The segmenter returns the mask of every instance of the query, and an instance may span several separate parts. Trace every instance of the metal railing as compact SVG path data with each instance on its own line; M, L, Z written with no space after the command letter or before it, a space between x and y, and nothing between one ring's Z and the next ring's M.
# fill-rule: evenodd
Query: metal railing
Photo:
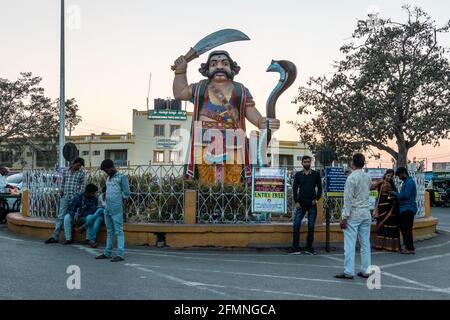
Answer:
M284 214L274 214L252 213L252 193L251 181L239 184L215 183L217 184L198 184L196 189L197 193L197 223L228 224L271 223L269 222L286 223L292 222L293 212L295 206L293 198L292 186L294 176L298 169L290 167L285 167L288 169L287 190L287 212ZM244 176L244 168L240 176Z
M227 184L223 183L208 185L185 179L183 175L185 169L183 165L146 165L119 168L118 170L128 176L131 190L131 198L125 208L126 217L128 222L143 223L184 223L184 198L186 190L195 190L197 194L197 223L232 224L267 223L271 222L288 223L292 222L294 207L293 193L292 189L294 174L302 168L288 168L288 175L287 214L273 215L260 214L251 212L251 183L233 184ZM30 170L24 172L25 184L30 191L29 203L30 215L34 217L53 218L57 216L60 197L60 188L62 180L62 174L54 170ZM343 205L343 198L324 198L324 207L330 214L330 223L339 222ZM420 218L424 216L425 187L423 174L412 174L418 186L418 203L419 211L417 217ZM86 168L87 183L92 183L98 186L100 190L106 184L106 175L98 169Z
M131 195L130 200L125 207L125 212L128 222L145 223L155 222L162 223L184 223L184 192L189 182L183 179L184 166L174 166L176 165L158 166L138 166L118 168L118 170L128 176L130 185ZM30 170L25 172L25 184L30 192L30 217L56 218L58 210L62 177L61 173L54 170ZM86 182L95 184L101 189L106 185L106 175L100 169L85 169L86 175Z

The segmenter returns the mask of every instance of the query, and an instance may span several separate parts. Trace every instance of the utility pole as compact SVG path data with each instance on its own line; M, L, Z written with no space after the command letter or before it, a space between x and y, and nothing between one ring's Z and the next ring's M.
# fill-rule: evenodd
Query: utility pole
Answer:
M148 88L147 103L147 113L149 110L149 101L151 89L152 74L150 72L149 77L149 84Z
M65 143L65 9L64 0L61 0L61 13L60 50L60 115L59 138L59 168L65 168L65 161L63 155L63 150Z

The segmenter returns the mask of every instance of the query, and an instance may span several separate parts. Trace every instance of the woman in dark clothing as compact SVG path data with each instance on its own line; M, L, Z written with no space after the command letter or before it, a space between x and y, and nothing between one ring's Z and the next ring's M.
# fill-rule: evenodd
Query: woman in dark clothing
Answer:
M400 233L398 219L398 204L395 198L389 198L389 192L393 191L397 191L394 181L395 172L389 168L384 175L383 180L373 185L371 189L378 191L378 200L374 212L374 216L377 220L377 234L375 242L375 249L396 252L400 251Z

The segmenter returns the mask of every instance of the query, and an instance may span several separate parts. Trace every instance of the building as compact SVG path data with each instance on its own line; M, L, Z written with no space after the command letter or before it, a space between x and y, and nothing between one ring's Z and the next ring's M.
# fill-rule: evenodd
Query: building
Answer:
M180 105L168 102L169 109L162 106L164 101L155 102L159 107L153 110L141 111L134 109L132 113L132 133L115 135L106 133L66 137L66 141L74 143L78 147L80 157L84 158L87 167L98 167L104 159L112 159L118 167L153 164L158 165L185 164L187 146L189 142L193 113L181 110ZM278 155L278 157L270 160L276 165L300 168L302 156L307 155L312 157L312 153L302 144L296 141L278 141L274 140L268 150L268 155ZM26 164L11 161L5 162L15 169L21 169L25 167L35 168L46 167L54 167L56 163L56 156L50 162L44 151L31 153L28 149L23 156L26 160ZM3 152L0 156L5 159L11 156Z
M77 147L79 151L79 156L83 158L87 167L99 167L101 163L104 159L110 159L115 162L116 166L123 167L133 164L133 160L132 156L135 145L135 137L130 133L122 135L116 135L103 133L99 135L86 135L67 137L65 141L74 143Z

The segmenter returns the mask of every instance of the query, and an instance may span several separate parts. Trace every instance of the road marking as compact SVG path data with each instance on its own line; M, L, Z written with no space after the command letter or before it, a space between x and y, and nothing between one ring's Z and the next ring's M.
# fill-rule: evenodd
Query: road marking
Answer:
M75 245L72 247L74 247L87 252L94 255L98 255L101 251L102 250L95 249L81 245Z
M272 294L279 295L285 295L296 296L313 299L328 300L348 300L343 298L338 297L320 296L307 294L303 294L294 292L282 291L277 291L261 289L251 288L233 287L225 286L225 288L227 288L237 290L255 292Z
M142 267L137 267L138 270L146 272L152 273L161 277L172 281L185 286L199 288L197 289L208 291L219 295L223 297L234 299L236 299L236 297L220 291L213 289L209 288L204 284L196 282L192 282L186 281L180 278L172 276L153 270Z
M149 272L153 273L165 278L173 281L177 283L191 287L195 287L200 289L204 289L236 300L236 296L234 295L232 296L214 289L210 289L209 287L216 288L228 289L244 291L257 292L264 293L285 295L298 296L306 298L318 299L327 300L344 300L344 299L336 297L321 296L285 291L277 291L261 289L253 288L247 288L230 286L214 284L208 284L196 282L187 281L180 278L164 274L151 269L148 269L144 267L138 267L140 265L136 264L124 264L127 266L131 266L135 267L140 271ZM165 268L160 266L147 266L149 267L160 268ZM184 268L176 268L182 270L187 270ZM208 270L202 270L205 271L210 271Z
M127 250L128 253L131 254L147 256L155 256L173 258L179 258L189 260L215 261L238 263L249 263L253 264L272 265L279 265L294 266L298 267L303 266L308 267L335 268L339 268L338 266L328 265L311 264L291 263L274 262L262 261L249 260L227 259L208 258L198 257L194 257L184 256L178 257L173 255L160 253L160 254L144 252L140 251L141 252ZM319 255L315 257L320 257Z
M327 255L323 256L322 257L332 260L341 262L341 263L345 261L343 259L332 256L325 256Z
M234 272L218 270L204 269L171 267L154 265L139 265L139 266L158 269L172 269L182 271L189 271L199 273L208 273L227 274L237 276L249 276L267 278L274 278L286 280L295 280L315 282L333 283L344 284L349 284L349 285L366 287L366 283L353 282L344 280L319 279L311 278L307 278L288 276L284 276L264 274L259 274L239 272ZM445 289L441 289L421 288L405 286L391 285L387 285L383 284L383 288L388 288L397 289L418 291L429 292L440 292L447 293Z
M13 238L8 237L0 236L0 239L10 240L13 241L22 242L26 242L25 240ZM32 241L27 241L30 242Z
M384 269L385 268L395 267L404 265L411 264L419 262L433 260L442 258L450 256L450 253L446 253L448 254L435 255L421 258L417 259L410 260L396 263L388 264L380 266L380 268Z
M423 283L406 278L398 276L388 272L382 271L382 274L389 276L398 280L400 280L408 283L417 285L431 290L432 291L438 292L449 293L448 290L439 288L434 286L425 284ZM337 258L333 257L326 257L328 258L337 261L344 262L344 260L342 259ZM359 265L354 264L357 268ZM381 269L386 267L380 266ZM409 260L408 263L410 262Z
M446 289L442 289L431 285L426 284L416 281L390 273L383 271L382 270L382 274L408 283L417 285L425 288L430 289L437 292L449 293Z

